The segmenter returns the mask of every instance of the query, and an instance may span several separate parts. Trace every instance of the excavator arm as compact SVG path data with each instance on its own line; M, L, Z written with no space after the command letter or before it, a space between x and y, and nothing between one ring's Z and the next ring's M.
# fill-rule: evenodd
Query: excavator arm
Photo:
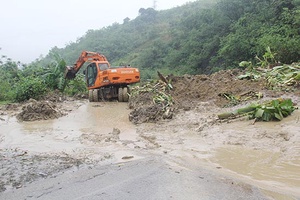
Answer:
M87 51L83 51L79 57L76 62L73 66L67 66L65 71L65 75L64 75L66 79L74 79L75 77L77 72L78 72L85 62L101 61L105 61L108 62L105 56L101 54L94 52Z

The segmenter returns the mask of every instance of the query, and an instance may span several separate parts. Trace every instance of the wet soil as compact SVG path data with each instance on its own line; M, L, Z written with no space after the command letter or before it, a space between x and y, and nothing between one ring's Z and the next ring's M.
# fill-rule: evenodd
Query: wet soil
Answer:
M260 188L270 199L295 199L300 198L300 176L299 172L300 164L300 111L296 110L290 116L279 122L255 122L244 119L240 119L223 121L217 120L217 114L232 110L249 104L254 101L261 101L274 98L291 98L295 104L300 104L300 93L298 89L291 93L270 91L265 88L264 80L251 81L247 80L239 80L235 78L239 71L227 71L208 76L204 75L192 76L170 77L173 88L170 92L174 99L171 117L163 117L165 113L160 113L161 107L155 106L149 93L143 93L128 103L106 102L90 103L86 100L65 99L61 100L36 101L32 100L22 105L14 104L3 106L0 111L0 147L1 169L0 192L7 192L23 187L30 182L55 176L65 171L123 162L127 162L150 156L158 156L169 162L182 166L200 166L212 170L217 174L225 174ZM221 94L231 94L239 97L239 102L234 102L226 98ZM264 97L260 100L254 95L249 94L263 93ZM134 125L129 120L132 116L136 120Z
M266 88L267 83L265 79L249 80L246 79L240 80L236 77L246 72L236 69L234 70L221 71L211 75L193 75L175 76L171 75L166 78L171 85L171 89L160 81L153 83L151 87L141 91L136 95L132 95L129 100L129 106L132 110L130 114L130 121L137 124L148 122L156 122L162 119L171 119L174 115L181 110L188 111L195 108L199 102L206 102L217 107L223 108L226 107L232 107L236 105L245 105L252 101L264 101L268 99L277 98L287 96L290 98L300 96L300 88L292 87L287 89L289 92L270 90ZM152 101L157 95L157 91L164 95L169 95L172 100L170 107L168 103L157 104Z

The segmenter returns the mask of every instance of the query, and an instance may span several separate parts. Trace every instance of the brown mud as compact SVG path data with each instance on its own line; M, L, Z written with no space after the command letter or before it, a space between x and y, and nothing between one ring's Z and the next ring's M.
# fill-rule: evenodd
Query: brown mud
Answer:
M227 107L232 107L235 105L245 105L252 101L264 101L268 99L283 97L287 96L290 98L300 96L300 88L295 88L293 92L288 92L268 90L266 86L267 85L266 80L262 79L254 80L241 80L237 79L237 76L245 72L235 69L235 70L220 71L211 75L195 75L173 76L169 76L167 77L173 88L162 92L171 95L173 104L167 111L164 109L167 105L155 104L153 102L153 91L140 92L139 95L135 95L130 98L129 106L132 110L130 114L130 119L133 123L156 122L162 119L167 119L172 118L173 114L181 110L187 111L195 108L199 102L209 102L209 104L222 108ZM158 82L153 88L162 87Z
M23 104L12 104L4 106L0 109L0 156L1 162L0 177L0 192L23 187L29 183L42 178L52 177L67 170L74 170L78 168L130 161L151 155L160 156L172 163L191 165L200 165L237 178L260 188L272 199L295 199L300 198L300 176L299 172L300 164L300 111L296 110L288 117L278 122L253 122L246 119L239 119L223 121L217 120L217 114L241 107L255 101L262 101L275 98L291 98L295 104L300 104L300 93L298 89L293 92L276 92L267 90L264 81L239 80L235 78L241 71L222 71L212 75L201 75L195 76L187 75L180 77L170 76L173 89L169 91L172 95L174 103L169 111L168 115L161 111L162 107L154 104L150 93L143 93L130 100L128 109L127 103L109 102L89 103L85 100L68 99L57 97L43 101L32 100ZM230 94L238 97L239 102L234 102L230 99L224 98L224 94ZM256 93L263 93L263 99L257 99ZM129 119L137 124L130 123Z

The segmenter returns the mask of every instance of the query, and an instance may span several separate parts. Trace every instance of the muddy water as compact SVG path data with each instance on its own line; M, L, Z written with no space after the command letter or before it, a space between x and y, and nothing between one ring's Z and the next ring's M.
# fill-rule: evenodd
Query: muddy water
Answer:
M229 170L242 177L251 181L255 182L255 185L258 185L264 189L279 192L290 195L300 196L300 156L296 157L292 160L282 160L281 156L279 152L272 152L261 150L256 150L239 147L228 146L217 149L216 155L211 159L212 162L217 163L225 169Z
M267 123L261 122L254 124L247 122L236 122L222 125L222 139L228 142L216 149L214 154L208 161L220 165L226 171L233 175L238 176L268 191L267 194L277 199L293 199L300 198L300 125L299 118L300 114L299 109L290 116L280 122L269 122ZM229 144L236 144L234 145L227 145ZM282 197L278 193L283 195Z
M117 161L128 155L134 155L130 148L127 147L127 144L122 144L127 140L136 141L136 133L135 126L129 122L128 117L129 111L126 103L109 102L111 103L100 102L102 103L86 103L78 104L79 108L65 116L58 119L42 121L26 122L19 123L13 118L6 123L1 123L1 130L0 134L1 138L0 148L7 149L21 149L25 151L40 153L62 153L73 154L79 157L86 157L98 159L102 156ZM113 135L114 129L118 132ZM134 158L140 157L135 155Z
M129 110L126 103L120 103L114 102L102 103L79 103L78 108L66 116L53 120L18 123L13 117L0 122L0 149L13 149L17 148L26 151L40 153L66 153L79 158L87 157L93 160L108 160L109 163L120 162L142 158L144 156L139 152L156 149L150 153L164 154L171 159L176 159L197 161L203 161L209 164L221 166L223 171L235 177L241 178L250 183L266 190L269 196L274 196L275 199L288 199L292 196L300 197L300 144L295 136L299 133L299 125L297 121L300 112L284 121L284 124L274 123L249 125L249 122L234 122L234 130L231 124L204 129L200 135L196 130L198 125L204 122L200 121L194 126L186 128L184 124L177 124L176 119L168 125L162 123L157 125L153 124L145 126L149 130L143 129L137 134L136 126L129 122L128 118ZM258 140L262 143L256 142L261 146L255 150L252 145L246 142L252 140ZM283 141L290 142L285 146L273 148L277 151L267 151ZM230 141L224 145L222 141ZM118 134L114 133L114 128ZM195 112L190 114L194 116ZM279 143L269 141L278 141ZM231 143L236 145L227 145Z

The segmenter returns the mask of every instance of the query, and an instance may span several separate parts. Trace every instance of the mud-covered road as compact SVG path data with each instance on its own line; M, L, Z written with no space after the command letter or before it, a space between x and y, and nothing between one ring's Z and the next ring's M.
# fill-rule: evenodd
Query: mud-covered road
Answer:
M206 102L199 102L192 110L179 112L172 120L165 120L155 123L146 123L135 125L128 121L129 111L127 103L109 102L90 103L85 100L65 101L62 106L69 114L57 119L27 122L18 122L15 116L8 111L2 111L0 123L0 156L1 162L0 199L296 199L300 198L300 137L299 133L300 121L300 113L297 109L292 115L280 122L272 122L268 123L258 122L254 124L249 121L236 121L228 123L220 123L216 122L214 113L225 110Z

